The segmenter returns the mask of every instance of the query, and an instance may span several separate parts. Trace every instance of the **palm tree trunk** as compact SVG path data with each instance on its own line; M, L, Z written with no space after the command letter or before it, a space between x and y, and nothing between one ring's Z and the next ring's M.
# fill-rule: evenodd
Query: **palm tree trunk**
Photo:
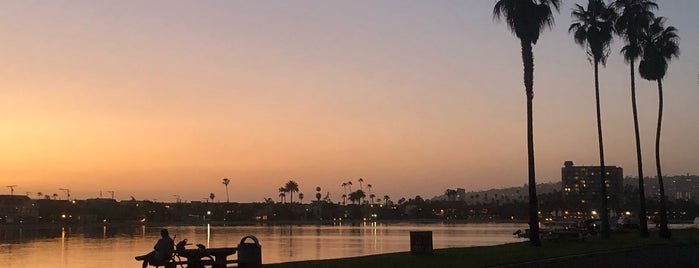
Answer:
M639 127L637 109L636 101L635 78L634 61L632 58L630 61L631 87L632 108L633 116L634 128L636 147L638 175L639 191L639 201L640 203L638 219L639 217L639 226L640 236L645 238L649 237L649 234L647 226L646 203L645 199L644 180L642 160L641 145Z
M660 155L660 139L662 122L663 104L663 100L662 79L658 79L658 92L659 96L658 115L656 138L655 149L655 153L656 167L658 179L660 195L660 223L659 236L666 238L671 238L671 233L668 228L667 214L666 199L663 180L661 168Z
M601 235L603 239L607 239L610 237L609 226L609 218L608 203L606 187L606 174L604 158L604 153L602 129L600 104L599 89L599 79L598 75L599 67L599 60L595 59L594 69L595 83L596 112L598 136L598 141L600 162L600 166L601 200Z
M532 47L532 43L526 39L521 41L524 72L524 80L527 102L527 134L528 156L528 177L529 199L529 217L530 241L533 246L541 246L539 234L538 205L536 189L534 153L533 136L533 88L533 74L534 64Z
M229 200L228 186L227 188L228 185L226 185L226 191L227 199L227 203L231 202Z

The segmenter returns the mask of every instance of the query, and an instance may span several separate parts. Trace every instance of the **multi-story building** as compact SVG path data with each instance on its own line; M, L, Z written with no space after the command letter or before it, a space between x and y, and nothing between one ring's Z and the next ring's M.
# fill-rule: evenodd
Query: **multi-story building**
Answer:
M599 209L601 202L601 191L602 187L601 174L601 166L574 166L573 161L565 161L562 171L562 189L565 200L576 207L583 213L587 213ZM623 168L614 166L605 166L606 193L608 201L608 208L618 211L621 204L623 192Z

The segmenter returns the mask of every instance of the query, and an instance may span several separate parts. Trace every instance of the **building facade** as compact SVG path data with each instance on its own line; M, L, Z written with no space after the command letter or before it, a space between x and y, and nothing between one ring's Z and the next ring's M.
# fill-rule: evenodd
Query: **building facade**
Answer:
M562 190L565 200L570 204L575 206L579 212L586 214L593 211L599 210L601 203L601 191L602 187L601 174L601 166L575 166L573 161L565 161L562 171ZM608 203L608 207L612 210L619 211L623 195L623 168L614 166L605 166L606 180L605 184Z

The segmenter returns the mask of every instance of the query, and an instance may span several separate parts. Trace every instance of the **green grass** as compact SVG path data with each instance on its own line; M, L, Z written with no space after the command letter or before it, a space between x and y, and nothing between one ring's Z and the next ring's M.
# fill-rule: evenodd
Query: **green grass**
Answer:
M684 244L699 244L699 230L695 229L673 230L673 238L669 240L658 238L657 234L652 233L650 238L643 239L639 237L637 232L614 234L610 240L602 240L597 237L591 237L582 242L573 241L545 242L541 248L531 247L527 242L507 244L497 246L436 249L434 256L413 256L408 252L394 253L339 259L293 262L277 264L267 264L262 266L266 268L325 267L341 268L345 267L349 268L388 267L405 268L416 267L487 267L528 262L559 257L607 252L644 247Z

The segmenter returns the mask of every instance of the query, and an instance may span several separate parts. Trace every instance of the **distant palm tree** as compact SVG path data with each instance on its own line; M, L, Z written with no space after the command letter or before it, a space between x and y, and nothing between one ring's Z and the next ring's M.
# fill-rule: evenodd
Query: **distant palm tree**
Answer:
M358 181L360 185L360 190L363 190L363 186L362 185L364 181L363 178L359 178ZM364 201L361 202L364 203Z
M342 203L344 206L346 200L343 198L347 196L347 184L348 183L344 182L342 184L342 191L343 195L342 193L343 199Z
M625 61L629 63L630 69L632 110L636 145L639 191L639 229L641 237L649 237L647 226L643 168L640 136L636 101L635 78L635 66L634 62L642 55L642 48L640 44L640 38L642 33L652 21L654 17L652 10L658 9L657 4L649 0L617 0L611 4L617 9L619 16L615 24L615 29L618 35L624 39L626 44L621 51L624 57Z
M284 203L286 195L287 189L285 187L282 187L278 188L280 200L282 200L279 202Z
M343 201L343 205L347 204L346 203L347 195L345 194L342 195Z
M352 183L353 182L349 181L347 182L347 186L349 186L349 191L352 192Z
M384 199L385 205L388 205L390 200L390 197L388 195L384 195Z
M366 196L363 190L358 190L354 192L351 192L349 196L349 200L354 204L358 203L363 198Z
M570 25L569 32L573 33L575 42L584 47L588 56L591 60L594 66L594 74L597 128L600 164L601 204L601 234L603 238L609 238L609 219L606 172L605 167L601 116L599 90L599 64L605 65L609 52L609 48L613 39L614 25L617 16L614 8L605 4L603 0L588 0L587 9L577 3L572 12L573 24Z
M222 182L225 186L226 189L227 203L230 202L229 199L228 184L229 186L230 180L227 178L223 178Z
M676 28L672 26L664 27L665 18L658 16L648 28L641 40L643 45L643 57L639 65L639 73L644 79L657 81L659 99L657 129L656 133L655 154L656 166L660 195L660 225L659 234L661 237L670 238L671 234L667 225L667 214L666 199L660 161L660 139L662 122L663 106L663 92L662 81L667 71L668 66L671 59L679 56L679 39Z
M289 180L285 185L285 189L290 193L290 203L293 203L293 198L294 192L299 192L298 183L293 180Z
M215 194L214 193L210 193L209 197L213 203L215 196Z
M41 192L37 192L37 195L39 199L42 197L43 197L43 193Z
M320 200L322 196L320 192L321 191L321 187L316 187L316 192L317 192L315 196L316 196L317 201L321 201Z
M376 198L375 194L371 193L373 194L369 194L370 199L371 203L369 203L373 205L374 201L375 196Z
M300 203L302 204L302 200L304 199L304 194L302 193L300 193L298 194L299 202Z
M532 245L537 246L541 245L539 234L538 207L536 192L535 166L534 157L533 132L533 99L534 95L533 88L534 59L532 46L537 42L540 34L546 26L551 27L554 22L552 8L558 11L560 7L560 0L498 0L495 5L493 10L493 14L496 19L504 18L510 30L520 39L524 71L524 82L526 95L527 111L528 178L529 190L529 213L530 241Z
M367 184L368 189L368 193L371 193L371 190L373 186L371 185L373 184Z

